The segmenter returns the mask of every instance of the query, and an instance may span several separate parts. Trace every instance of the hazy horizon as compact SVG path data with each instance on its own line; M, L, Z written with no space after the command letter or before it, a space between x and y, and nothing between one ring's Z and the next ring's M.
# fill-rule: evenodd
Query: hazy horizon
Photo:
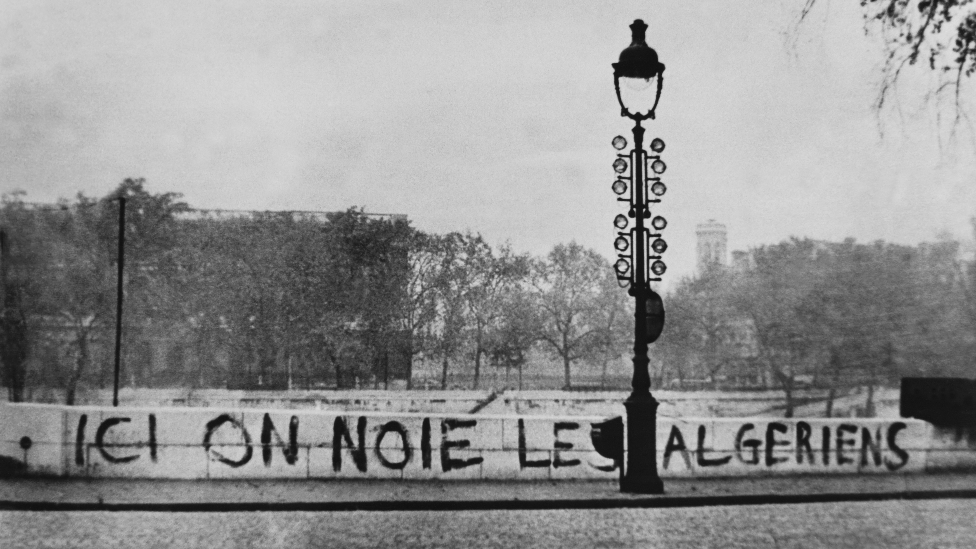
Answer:
M611 191L614 135L630 136L630 123L618 115L610 66L630 40L629 24L638 17L648 22L648 41L668 67L657 120L647 123L648 136L664 138L669 192L655 212L668 218L667 282L695 271L695 226L712 218L728 227L730 251L779 242L793 235L821 240L887 241L912 245L948 234L968 242L976 209L976 166L971 127L963 125L952 142L944 108L919 100L933 77L923 67L906 73L893 107L878 117L873 109L883 52L879 39L864 34L859 6L820 3L806 24L791 32L804 1L707 3L625 2L607 6L578 2L505 3L393 2L298 2L285 4L253 0L242 2L37 3L13 0L0 7L0 114L0 193L24 188L28 201L48 202L77 193L102 196L128 177L144 177L151 192L178 191L195 208L337 211L356 206L377 213L404 213L421 231L479 231L494 245L508 240L516 250L543 255L555 244L574 240L612 258L612 218L620 210Z

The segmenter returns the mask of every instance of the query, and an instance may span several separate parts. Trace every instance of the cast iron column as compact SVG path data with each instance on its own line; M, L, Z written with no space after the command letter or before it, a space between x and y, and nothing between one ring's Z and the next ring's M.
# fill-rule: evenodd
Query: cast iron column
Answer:
M632 179L636 225L633 241L634 248L633 263L633 294L635 298L635 318L632 392L624 403L627 416L627 454L625 474L621 482L621 491L633 493L659 494L664 492L663 483L658 474L656 456L656 412L659 404L650 393L650 386L648 346L647 307L648 286L647 277L647 233L644 225L647 203L644 195L645 185L646 154L643 149L644 128L637 119L633 132L634 144L632 162Z
M123 296L124 259L125 217L125 196L119 196L119 216L117 268L117 299L114 367L113 406L117 407L119 402L119 384L121 360L121 342L122 330Z

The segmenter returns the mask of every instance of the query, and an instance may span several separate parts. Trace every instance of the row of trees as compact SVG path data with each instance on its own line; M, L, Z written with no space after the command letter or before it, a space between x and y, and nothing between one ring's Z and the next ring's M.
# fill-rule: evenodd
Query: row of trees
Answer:
M619 287L605 257L574 243L558 245L544 258L520 254L505 246L491 247L480 235L468 233L428 234L413 228L403 219L370 216L356 210L327 214L272 212L229 215L191 210L176 193L150 194L142 180L127 180L102 200L84 196L52 206L31 206L21 194L6 196L0 208L2 307L0 318L0 358L11 399L21 399L24 386L60 387L72 403L79 388L110 385L114 327L119 195L127 198L123 384L139 386L275 388L350 387L367 378L387 386L390 379L414 380L413 364L437 367L440 387L448 388L450 372L472 372L470 387L479 388L486 365L520 373L533 355L543 352L560 364L564 387L573 387L573 366L583 363L603 370L629 353L633 327L631 298ZM714 265L677 283L665 297L668 319L664 333L651 350L655 385L694 379L717 385L782 388L790 415L798 388L810 384L828 389L827 414L838 391L854 385L878 386L906 375L971 375L970 357L976 348L976 264L958 260L958 243L951 240L916 247L795 239L751 250L749 264L730 268Z
M447 235L423 235L424 242L410 251L411 281L408 293L414 303L410 310L417 313L411 325L415 353L441 362L441 387L446 386L449 366L452 361L467 357L474 363L473 387L477 389L484 362L521 371L533 349L540 347L562 363L564 387L572 387L571 366L577 362L619 358L623 350L621 332L628 329L620 320L627 315L628 304L619 298L626 295L619 290L609 264L604 257L575 243L556 245L546 258L535 258L513 252L507 245L494 250L479 235L452 233Z
M883 243L861 244L849 239L841 243L824 243L802 238L752 250L748 267L735 269L714 265L697 276L683 280L670 295L669 324L657 347L666 356L664 363L677 376L688 374L679 370L690 363L698 365L697 375L712 378L732 375L755 376L784 390L787 415L792 415L795 390L804 382L829 389L825 411L829 417L837 390L855 385L867 386L867 414L873 414L873 388L908 375L973 376L972 357L976 347L976 300L970 285L976 273L972 264L958 261L958 243L950 240L913 247Z
M109 379L114 326L119 196L126 197L125 249L124 384L141 386L226 387L352 386L356 379L412 379L411 365L417 360L436 361L441 367L441 387L447 387L449 370L474 363L473 387L477 389L485 363L521 371L533 349L542 348L562 362L565 386L572 386L571 365L582 360L610 360L621 355L627 305L605 258L574 243L556 246L546 259L515 253L509 246L492 247L477 233L426 234L411 227L404 219L372 217L356 210L329 214L267 211L236 215L193 211L174 193L151 194L140 179L126 179L112 194L98 200L82 195L54 206L31 206L20 193L4 197L0 217L5 236L3 334L5 383L17 401L25 384L63 387L68 402L73 402L79 386L105 386Z

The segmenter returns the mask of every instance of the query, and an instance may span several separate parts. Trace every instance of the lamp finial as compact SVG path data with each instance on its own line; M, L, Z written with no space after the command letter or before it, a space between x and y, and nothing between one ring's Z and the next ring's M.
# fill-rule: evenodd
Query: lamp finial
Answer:
M632 45L646 45L646 31L648 27L641 19L636 19L630 26L632 33Z

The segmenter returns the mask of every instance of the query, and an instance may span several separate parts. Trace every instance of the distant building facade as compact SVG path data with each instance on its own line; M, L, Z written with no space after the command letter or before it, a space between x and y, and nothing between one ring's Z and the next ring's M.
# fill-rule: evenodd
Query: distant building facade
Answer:
M697 246L697 264L698 272L702 272L711 265L727 266L727 230L725 225L711 219L696 226Z

